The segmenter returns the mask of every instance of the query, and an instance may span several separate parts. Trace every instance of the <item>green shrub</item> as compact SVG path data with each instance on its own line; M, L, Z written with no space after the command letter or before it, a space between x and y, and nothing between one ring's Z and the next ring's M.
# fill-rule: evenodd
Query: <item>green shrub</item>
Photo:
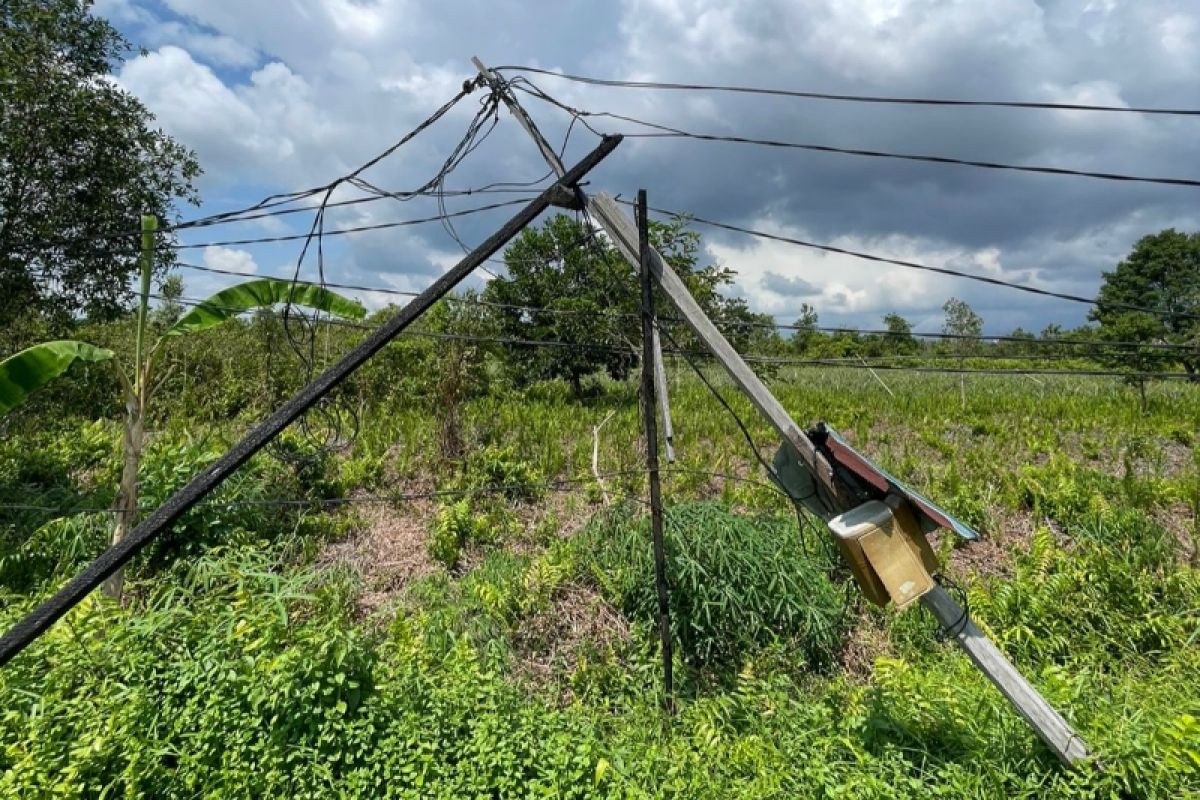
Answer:
M448 568L452 568L457 564L462 548L468 541L477 536L480 530L480 522L474 513L469 499L465 498L441 507L434 520L432 533L429 543L429 551L431 556Z
M673 634L684 657L697 666L735 664L744 652L782 638L794 641L798 653L817 666L827 666L840 643L843 622L841 596L815 563L806 557L793 520L743 517L714 502L675 506L666 512L665 541ZM649 518L634 518L628 507L600 516L579 535L578 545L584 549L578 560L607 596L631 618L654 622L658 617Z
M462 475L459 484L463 489L478 490L494 490L510 500L535 500L545 493L540 484L544 481L538 470L529 462L518 457L511 446L488 445L481 450L471 453L464 459Z
M24 540L0 552L0 586L26 594L38 593L48 582L66 579L102 552L108 544L113 525L113 515L102 512L57 517L43 524Z

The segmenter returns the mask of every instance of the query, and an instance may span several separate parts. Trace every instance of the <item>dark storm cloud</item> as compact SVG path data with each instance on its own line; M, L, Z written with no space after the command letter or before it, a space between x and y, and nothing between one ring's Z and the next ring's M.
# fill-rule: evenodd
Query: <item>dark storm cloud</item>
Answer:
M1184 0L946 3L893 0L822 1L632 0L619 4L559 3L540 12L535 26L524 4L417 3L304 0L305 13L281 17L266 7L223 0L167 0L175 13L283 63L227 88L228 97L195 107L220 110L244 132L199 120L171 103L191 83L170 77L204 72L176 58L155 109L166 122L202 142L201 158L219 178L226 159L237 176L259 162L274 189L316 184L372 155L433 110L471 74L467 59L476 52L492 63L524 63L615 78L768 86L848 93L1200 107L1199 9ZM812 239L883 248L903 236L908 256L983 268L976 255L987 251L988 274L1089 295L1138 237L1165 227L1200 228L1199 190L1014 173L671 139L629 139L591 177L591 186L630 196L644 186L653 204L747 225L797 231ZM533 76L541 87L575 108L613 111L699 132L1155 176L1200 177L1200 120L1115 114L857 105L765 97L604 89ZM985 310L990 326L1083 320L1086 309L945 278L898 294L892 268L852 274L810 266L803 279L783 267L764 272L763 251L750 239L699 228L730 265L747 275L739 290L754 305L787 314L785 297L805 282L826 290L827 313L869 323L883 306L930 319L952 293ZM427 276L456 245L438 228L422 228L374 246L358 236L349 247L355 269ZM457 187L540 176L545 168L525 135L504 114L493 136L449 182ZM374 172L379 183L402 189L421 183L445 157L474 107L474 99ZM557 147L570 119L559 109L521 97ZM463 241L478 242L503 215L461 222ZM569 162L594 145L592 135L576 126L566 153ZM634 126L592 117L597 128L636 131Z
M763 287L777 294L789 297L804 297L819 294L820 290L810 282L801 278L781 275L777 273L768 271L760 281Z

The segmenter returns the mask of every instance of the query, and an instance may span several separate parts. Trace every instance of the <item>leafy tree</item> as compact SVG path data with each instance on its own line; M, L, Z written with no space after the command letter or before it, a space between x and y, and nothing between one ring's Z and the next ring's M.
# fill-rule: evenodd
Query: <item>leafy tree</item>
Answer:
M1010 341L1001 342L996 346L997 351L1005 355L1030 355L1046 352L1046 348L1035 345L1037 338L1033 333L1019 326L1008 334Z
M1104 273L1104 282L1096 299L1100 305L1091 312L1090 318L1100 324L1101 340L1180 345L1187 349L1143 348L1114 348L1103 357L1107 363L1141 372L1165 371L1181 363L1192 382L1200 379L1200 233L1185 234L1168 229L1139 239L1128 257L1119 263L1114 271ZM1157 313L1130 311L1114 306L1129 305L1155 309Z
M803 303L797 318L793 323L795 330L791 338L792 347L798 354L806 354L820 337L820 333L816 330L819 323L819 316L817 311L811 304Z
M138 100L106 77L123 59L131 46L107 21L89 14L91 0L6 0L0 4L0 328L8 328L16 318L36 314L50 315L53 331L59 331L79 311L98 318L114 318L130 306L124 289L138 268L136 227L141 213L167 218L174 200L196 201L192 180L201 172L192 153L152 126L152 115Z
M418 321L418 330L432 335L435 346L431 362L427 367L432 393L432 404L439 435L438 452L447 463L462 457L466 451L467 438L464 432L464 405L470 396L484 393L490 377L485 358L499 349L485 341L496 336L494 317L480 313L479 298L475 290L467 290L450 300L439 301Z
M944 305L945 320L942 333L959 336L979 337L982 333L983 320L966 302L956 298L950 298Z
M884 337L884 344L887 351L892 353L909 354L916 352L919 348L918 343L912 333L912 327L910 322L900 314L892 312L885 315L883 321L887 331Z
M361 319L366 313L360 304L317 286L267 278L249 281L220 291L174 322L150 348L144 348L148 316L148 298L152 268L153 234L144 236L140 302L137 317L135 352L132 373L128 374L115 364L113 352L81 341L65 340L44 343L26 349L0 362L0 415L5 414L43 386L63 374L76 362L112 362L125 396L126 418L122 444L123 466L119 493L115 507L117 515L112 541L117 544L136 525L138 516L138 476L144 444L147 404L156 385L153 379L153 365L159 349L174 337L198 333L235 318L242 312L286 302L319 309L338 316ZM120 598L123 582L123 571L117 571L105 582L105 592Z
M483 300L492 305L499 335L527 342L555 342L552 346L514 344L506 350L509 364L519 383L556 378L568 380L578 395L584 378L602 370L615 379L624 379L638 363L640 332L640 296L638 271L605 240L594 237L583 224L561 213L537 228L527 228L508 246L504 256L507 273L492 280L483 292ZM732 283L733 271L718 265L698 266L700 250L699 235L687 229L685 220L678 219L668 223L650 222L651 242L680 277L701 306L725 332L735 346L745 350L763 330L748 324L769 319L754 315L740 298L725 298L718 290ZM663 326L680 346L692 350L697 346L682 325ZM656 303L662 317L671 315L666 301L660 296Z
M172 273L164 278L161 283L159 293L162 301L153 313L153 323L159 327L169 327L182 315L184 308L180 301L184 294L185 289L183 278L177 273Z
M953 351L961 357L977 352L981 345L977 338L982 335L983 319L964 301L952 297L944 305L945 321L942 328L942 333L956 337L965 337L951 340L950 345Z

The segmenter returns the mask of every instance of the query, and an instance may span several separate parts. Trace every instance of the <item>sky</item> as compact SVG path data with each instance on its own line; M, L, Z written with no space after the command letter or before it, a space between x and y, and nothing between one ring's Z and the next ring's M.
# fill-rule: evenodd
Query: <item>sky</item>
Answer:
M115 80L142 100L164 130L195 151L202 167L200 207L180 209L184 219L241 208L272 194L325 185L385 150L449 100L473 74L472 54L492 66L521 65L611 79L753 86L832 93L1200 108L1200 4L1192 0L647 0L464 3L399 0L98 0L93 7L142 49L117 70ZM588 189L631 197L645 187L650 205L769 232L1089 297L1140 237L1170 227L1200 231L1200 189L988 170L669 138L629 138L589 176ZM542 75L527 75L542 91L576 110L617 113L697 132L1149 176L1200 178L1200 118L1047 110L868 105L778 97L593 87ZM963 298L982 315L987 333L1085 323L1088 306L696 226L706 259L737 271L733 293L785 324L808 302L824 324L876 328L889 311L905 315L919 331L938 331L948 297ZM516 212L513 207L461 218L452 233L436 223L331 237L323 255L329 282L419 291L456 262L470 248ZM293 275L301 244L210 244L305 231L312 218L298 215L206 228L181 237L183 262L254 275ZM415 189L431 177L461 137L485 92L479 89L438 122L363 176L389 190ZM493 132L447 180L451 190L540 179L547 172L536 148L506 111ZM561 109L524 94L521 102L570 164L596 145L596 138ZM433 200L352 205L330 212L327 230L436 215ZM203 296L234 279L185 268L188 296ZM521 196L490 194L447 199L451 211ZM590 122L601 131L637 131L636 126L601 117ZM352 292L374 308L397 298L382 293ZM315 280L318 266L310 254L300 276ZM481 286L489 277L478 270L468 285Z

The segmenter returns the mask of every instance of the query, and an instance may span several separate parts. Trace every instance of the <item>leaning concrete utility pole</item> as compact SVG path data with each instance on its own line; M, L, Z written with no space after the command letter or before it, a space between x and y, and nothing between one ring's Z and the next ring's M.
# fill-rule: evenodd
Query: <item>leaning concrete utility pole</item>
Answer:
M650 272L693 332L792 449L813 478L824 505L832 509L825 521L870 499L850 486L845 478L848 464L838 461L835 466L798 425L698 305L680 278L653 247L650 251ZM1063 763L1071 767L1090 757L1084 741L982 632L965 611L943 586L937 584L919 599L979 669L1009 701L1013 707ZM577 188L577 196L627 260L637 267L640 263L637 227L611 196L602 193L590 198ZM556 154L498 75L487 68L477 57L471 61L504 102L552 166L558 161ZM917 512L942 524L947 519L926 504L916 503ZM875 485L875 495L887 492Z

